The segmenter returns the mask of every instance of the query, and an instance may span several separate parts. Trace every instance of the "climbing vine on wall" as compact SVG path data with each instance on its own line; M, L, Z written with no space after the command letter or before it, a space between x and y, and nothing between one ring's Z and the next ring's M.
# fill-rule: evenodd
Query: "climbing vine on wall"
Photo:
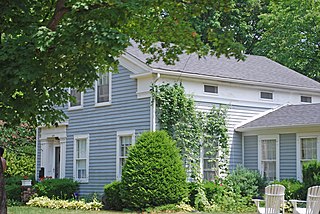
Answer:
M225 175L228 171L228 159L229 153L228 138L226 124L226 108L213 106L210 112L206 113L207 112L196 111L196 108L194 100L191 96L186 95L182 83L176 83L172 85L168 84L156 85L152 85L151 89L151 93L153 97L153 101L156 102L156 110L158 122L161 129L167 131L177 143L177 147L180 149L182 158L188 174L196 183L200 184L202 180L200 162L201 150L204 149L204 156L205 156L214 164L210 164L215 172L219 171ZM199 184L197 197L199 202L198 206L206 207L208 203L205 197L202 186Z

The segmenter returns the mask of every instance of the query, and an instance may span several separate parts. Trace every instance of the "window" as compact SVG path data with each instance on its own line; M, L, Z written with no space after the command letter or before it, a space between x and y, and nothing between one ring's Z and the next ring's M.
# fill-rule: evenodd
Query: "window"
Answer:
M268 99L272 100L273 98L273 93L271 92L260 92L260 98L264 99Z
M95 94L96 96L96 104L107 104L111 103L111 72L107 73L101 73L99 74L99 78L96 82Z
M215 159L217 155L217 152L215 152L215 154L208 155L208 150L207 148L203 148L202 153L203 151L202 163L203 175L203 179L207 181L211 181L215 180L216 176L218 176L217 166L216 162L213 161L213 159Z
M74 179L80 182L88 182L89 172L89 137L88 135L84 135L82 136L75 136L74 141Z
M122 170L125 163L126 159L128 156L129 147L134 144L135 138L135 134L134 136L135 131L134 130L132 131L121 131L117 132L117 148L116 167L116 178L117 180L121 180L122 174Z
M308 96L301 96L301 102L308 103L312 103L312 97Z
M320 160L320 135L319 133L317 134L298 134L297 141L297 178L302 181L302 168L303 164L309 161L314 160Z
M317 138L301 138L301 157L300 155L301 161L305 161L316 160L317 158Z
M211 93L213 93L217 94L218 92L218 86L216 86L204 85L204 92Z
M70 89L70 95L74 97L75 99L76 100L71 100L69 103L69 108L75 108L82 107L83 97L83 93L78 91L75 89Z
M259 136L259 152L258 157L259 161L258 166L259 164L259 169L263 177L270 181L274 180L279 179L279 165L278 167L279 161L279 153L278 136L262 137Z

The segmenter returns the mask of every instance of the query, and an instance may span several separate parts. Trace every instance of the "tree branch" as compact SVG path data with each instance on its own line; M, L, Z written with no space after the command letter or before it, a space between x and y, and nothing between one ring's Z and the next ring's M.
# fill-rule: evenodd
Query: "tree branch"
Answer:
M56 5L54 14L50 21L49 22L47 26L47 27L53 31L55 31L58 25L58 24L61 20L65 13L69 12L72 9L65 7L65 0L58 0Z
M65 0L58 0L56 4L55 11L53 16L49 22L47 26L47 27L53 31L55 31L59 23L63 17L66 13L71 11L71 8L67 7L65 7ZM100 3L98 4L91 5L87 8L89 9L81 9L76 11L76 12L80 12L89 11L105 7L109 7L112 6L108 3Z

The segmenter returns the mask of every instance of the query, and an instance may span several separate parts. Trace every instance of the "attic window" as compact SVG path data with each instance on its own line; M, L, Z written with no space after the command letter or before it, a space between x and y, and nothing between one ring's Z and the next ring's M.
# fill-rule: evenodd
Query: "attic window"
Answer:
M271 92L260 92L260 98L264 99L268 99L272 100L273 98L273 93Z
M312 103L312 97L308 96L301 96L301 102L308 103Z
M204 85L204 92L210 93L214 93L217 94L218 92L218 86Z

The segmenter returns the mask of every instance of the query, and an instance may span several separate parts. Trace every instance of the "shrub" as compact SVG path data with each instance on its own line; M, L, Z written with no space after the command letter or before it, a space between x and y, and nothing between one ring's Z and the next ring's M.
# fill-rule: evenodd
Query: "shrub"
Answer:
M259 172L255 170L251 170L240 165L228 175L226 179L226 183L232 188L238 187L240 190L240 194L245 197L256 197L260 195L263 191L266 184L265 180L264 180Z
M320 185L320 162L318 162L315 160L313 161L311 161L304 164L303 165L302 174L303 172L303 182L306 186L307 188L316 185Z
M302 195L303 184L299 181L294 179L283 179L285 180L278 181L274 181L273 184L280 184L284 186L285 188L285 198L286 200L297 199L301 199Z
M69 199L73 198L73 194L77 191L79 186L78 182L74 181L70 179L65 178L63 179L47 179L40 182L34 185L34 187L36 191L39 196L48 196L46 197L53 199L51 198Z
M48 197L42 196L44 197L36 197L30 200L26 203L29 206L36 207L40 207L54 209L72 209L91 210L99 210L102 208L102 204L99 201L95 200L92 202L87 203L83 200L77 201L57 200L49 199Z
M122 210L124 207L121 198L120 194L121 188L121 182L117 181L115 181L113 182L105 185L104 188L104 200L103 200L105 207L105 209L112 210Z
M5 187L7 195L7 199L11 201L21 201L21 180L24 178L21 176L12 176L7 178L6 179L6 185Z
M131 148L123 170L122 178L123 186L121 193L122 198L129 208L138 209L143 209L148 207L159 206L169 204L174 204L180 201L187 196L186 172L183 166L179 152L175 144L165 131L157 131L155 132L147 132L142 134L137 141L137 143Z

